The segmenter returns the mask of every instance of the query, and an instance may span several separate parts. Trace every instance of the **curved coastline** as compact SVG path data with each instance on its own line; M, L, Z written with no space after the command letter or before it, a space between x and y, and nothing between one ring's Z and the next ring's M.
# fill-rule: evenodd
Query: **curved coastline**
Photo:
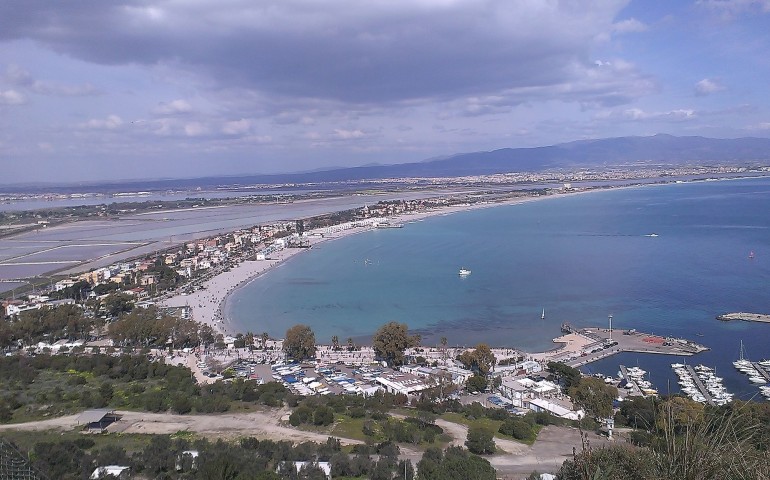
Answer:
M254 281L259 279L272 270L306 249L285 248L274 253L269 260L251 260L242 262L227 272L223 272L205 282L205 288L185 296L177 295L164 301L163 304L169 306L192 306L193 320L210 325L218 333L226 334L246 333L233 330L236 326L233 318L228 317L228 304L233 293ZM389 218L390 221L407 224L421 221L434 216L441 216L481 209L520 204L543 200L565 198L595 192L604 192L653 186L673 185L674 182L662 183L642 184L595 188L548 195L519 197L497 202L459 205L397 215ZM316 230L307 232L311 247L323 243L374 230L376 227L357 227L337 232L328 236L312 235Z

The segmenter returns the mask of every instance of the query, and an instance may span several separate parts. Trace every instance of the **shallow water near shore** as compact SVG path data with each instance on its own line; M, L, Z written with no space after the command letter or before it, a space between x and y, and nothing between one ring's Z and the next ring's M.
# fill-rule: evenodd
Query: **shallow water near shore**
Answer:
M770 178L666 185L606 191L471 211L432 218L397 229L377 230L326 243L293 259L234 293L225 309L234 330L262 332L281 338L289 326L302 322L312 327L319 342L330 342L331 336L365 338L387 321L404 322L423 335L423 345L434 345L445 335L452 345L472 345L478 342L536 350L549 349L563 321L577 326L605 325L611 313L615 327L690 338L712 347L712 351L689 360L717 366L731 391L757 392L729 363L737 358L739 341L743 339L753 360L770 357L770 325L715 321L715 314L736 311L769 313L770 247ZM656 365L655 370L681 359L662 357L647 361L648 356L633 354L633 358L614 357L591 365L592 370L615 374L619 362ZM457 276L461 266L473 271L467 278ZM657 377L669 378L661 369L653 378Z

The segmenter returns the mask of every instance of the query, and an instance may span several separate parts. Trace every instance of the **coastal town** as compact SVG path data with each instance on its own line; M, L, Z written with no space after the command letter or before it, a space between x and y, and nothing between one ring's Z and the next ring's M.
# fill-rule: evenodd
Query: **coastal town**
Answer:
M397 363L377 345L377 332L370 343L335 336L330 343L319 341L308 331L312 344L298 351L291 327L283 338L274 338L263 332L240 332L227 315L226 301L238 289L294 257L333 240L376 230L405 228L428 217L591 191L565 183L561 188L444 195L426 199L384 200L366 206L297 219L273 221L162 246L138 257L110 253L20 284L4 301L3 350L9 358L45 356L90 357L137 355L167 367L185 369L200 390L247 383L255 388L278 389L295 398L326 402L333 398L392 398L409 405L452 403L464 411L483 407L491 416L532 419L537 414L545 421L578 425L593 421L602 443L616 435L615 416L635 402L656 400L661 394L642 368L620 364L617 375L587 374L577 370L624 352L671 356L682 393L696 403L716 407L733 401L733 396L707 365L678 363L709 348L691 339L661 336L626 328L613 328L611 314L605 326L576 327L564 322L550 349L534 353L512 346L502 347L452 345L445 339L434 345L424 345L418 334L406 337L397 352ZM57 428L79 429L79 423L108 412L89 424L101 433L163 434L178 423L173 417L156 418L103 408L56 422ZM258 428L249 423L227 426L228 430L272 438L279 431L299 439L311 437L292 427L301 426L304 418L288 412L281 419L263 418ZM525 454L512 468L509 457L497 455L489 458L492 465L503 471L526 471L536 467L557 470L560 456L533 465ZM190 405L170 391L170 398L152 409L168 409L173 415L194 409L199 415L224 406ZM605 394L603 406L582 396L589 385ZM765 382L766 363L753 362L750 375ZM68 318L66 325L48 331L32 326L36 322L56 324L58 317ZM107 406L97 395L81 399L82 406ZM505 438L494 440L509 451L519 451L523 447ZM437 425L450 432L459 426L443 419ZM35 227L45 232L57 227L42 223ZM15 264L25 265L25 255L11 258ZM748 314L737 314L719 319L745 319ZM459 278L471 276L471 270L460 269ZM455 432L455 443L470 433ZM413 453L401 457L418 460ZM215 437L223 433L214 427Z
M464 350L453 346L408 348L405 355L414 362L394 370L382 365L373 347L356 345L349 338L345 349L335 345L318 345L316 360L308 366L290 365L281 340L262 334L259 349L255 334L232 331L222 309L229 293L297 254L325 241L378 228L399 228L432 215L494 205L502 201L523 201L546 192L525 192L496 196L470 197L466 195L439 199L383 202L349 211L299 220L260 225L173 246L143 258L119 262L56 281L47 289L3 301L6 315L12 320L25 312L76 304L107 323L116 319L104 306L119 297L139 308L157 307L164 313L209 326L214 334L214 343L170 351L169 355L157 354L160 359L189 367L201 384L223 379L223 372L263 382L277 380L299 396L350 393L370 395L379 389L393 394L415 395L434 386L435 378L446 376L453 390L474 401L479 392L465 387L475 372L456 360ZM510 348L492 348L495 366L489 379L496 387L494 394L483 401L518 411L546 411L564 418L579 419L583 414L548 376L547 365L554 361L577 367L620 352L661 353L683 357L693 355L707 349L689 340L658 337L633 331L613 331L609 328L575 329L565 324L562 336L554 339L554 348L546 352L526 352ZM60 353L93 348L104 350L115 346L104 328L79 339L68 338L28 345L18 342L16 351ZM570 184L555 193L574 193ZM608 383L618 385L623 378L606 378ZM642 394L641 389L629 387L628 393Z

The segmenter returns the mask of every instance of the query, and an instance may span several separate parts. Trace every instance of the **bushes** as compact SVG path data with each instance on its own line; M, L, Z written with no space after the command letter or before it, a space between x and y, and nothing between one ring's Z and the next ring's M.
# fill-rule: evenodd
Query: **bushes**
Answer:
M534 440L535 436L533 425L525 420L518 418L509 418L500 426L499 433L513 437L518 440Z
M318 426L328 426L334 422L334 411L329 407L321 405L315 407L314 409L307 405L299 405L289 417L290 424L295 427L304 424L312 424Z

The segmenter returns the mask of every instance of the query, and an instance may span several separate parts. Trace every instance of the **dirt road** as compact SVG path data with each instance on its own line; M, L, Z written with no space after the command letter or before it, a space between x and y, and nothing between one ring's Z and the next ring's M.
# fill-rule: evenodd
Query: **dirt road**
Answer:
M290 410L285 408L257 412L205 415L179 415L167 413L157 413L118 411L122 419L109 427L108 431L143 434L171 434L183 431L193 432L209 438L233 438L251 436L262 439L325 442L329 435L321 433L300 430L284 426ZM485 456L503 478L518 478L533 471L544 472L556 472L565 459L572 458L573 447L579 451L581 447L580 431L573 428L549 426L542 429L535 443L530 446L511 440L495 439L496 446L501 453ZM44 430L71 430L79 427L77 414L52 419L21 424L0 425L0 431L9 430L39 431ZM452 438L451 445L463 446L469 429L464 425L439 419L435 422ZM420 450L402 446L402 458L408 458L415 466L423 454ZM589 432L589 440L593 448L606 444L607 440ZM361 441L341 438L342 444L357 444Z

